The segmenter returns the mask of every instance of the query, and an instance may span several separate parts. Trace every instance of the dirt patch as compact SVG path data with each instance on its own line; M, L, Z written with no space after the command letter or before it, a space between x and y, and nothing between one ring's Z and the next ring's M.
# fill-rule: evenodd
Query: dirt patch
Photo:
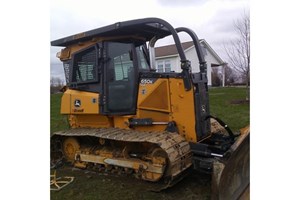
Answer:
M73 182L60 191L51 191L51 200L71 199L74 200L78 199L82 200L83 199L87 200L92 199L132 199L153 199L168 200L177 199L181 200L198 199L210 199L211 185L211 180L210 175L202 174L196 171L193 171L181 181L171 188L169 188L161 192L155 192L149 191L149 186L156 183L151 183L139 180L131 176L91 172L76 169L69 167L62 167L56 171L58 176L74 176L75 178Z
M251 102L249 100L243 99L233 99L235 100L231 100L230 103L231 104L239 104L237 105L244 104L248 104Z

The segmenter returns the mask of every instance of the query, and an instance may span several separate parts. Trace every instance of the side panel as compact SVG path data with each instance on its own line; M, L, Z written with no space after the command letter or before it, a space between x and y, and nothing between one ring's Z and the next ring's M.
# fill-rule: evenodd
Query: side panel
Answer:
M139 94L138 103L138 107L139 109L148 110L153 110L168 113L171 111L170 108L169 87L169 83L168 79L156 78L149 78L145 79L141 79L140 83Z
M61 114L99 114L99 94L95 93L81 91L73 90L68 89L63 95L61 103Z
M188 141L192 142L196 142L197 138L195 130L195 119L194 94L193 96L194 91L193 88L187 92L184 87L183 79L179 78L142 78L140 81L138 97L138 108L136 117L140 119L145 118L151 118L154 124L150 126L136 126L135 129L140 130L157 130L161 131L166 129L168 122L174 121L176 124L180 135L182 135Z
M194 92L193 87L191 90L187 91L185 90L183 80L181 79L170 78L169 81L170 88L171 108L172 112L171 113L171 120L176 122L179 132L182 136L186 138L187 141L192 142L197 142L197 139L195 129L195 120L194 95L193 97Z
M72 128L86 127L93 128L113 127L113 120L105 116L98 114L72 114L74 115L69 115L69 123Z
M60 110L61 114L70 114L71 110L71 92L72 91L68 90L66 91L65 91L62 97L61 102L61 108Z
M166 123L164 124L159 124L148 126L138 126L134 128L137 130L158 131L162 131L166 129L166 124L171 121L170 114L171 110L169 92L170 94L169 87L169 79L165 78L141 78L139 86L138 95L137 118L150 118L153 122Z
M80 91L68 89L62 96L61 105L61 114L65 114L69 115L69 123L72 128L81 127L90 127L94 128L107 127L112 127L113 123L112 119L111 119L106 116L99 114L99 94L96 93Z

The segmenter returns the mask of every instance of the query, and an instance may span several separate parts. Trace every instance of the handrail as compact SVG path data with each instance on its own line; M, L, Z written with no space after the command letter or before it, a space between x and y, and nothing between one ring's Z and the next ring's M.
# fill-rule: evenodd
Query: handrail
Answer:
M199 40L195 32L188 28L184 27L180 27L175 29L178 32L187 32L185 33L189 34L193 41L196 51L198 58L199 64L199 68L200 72L207 74L207 67L201 47L199 43Z

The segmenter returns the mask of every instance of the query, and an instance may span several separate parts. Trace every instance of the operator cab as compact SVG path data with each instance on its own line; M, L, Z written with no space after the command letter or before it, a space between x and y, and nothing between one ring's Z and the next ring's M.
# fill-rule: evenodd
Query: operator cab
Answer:
M107 41L103 41L72 54L71 59L64 62L64 67L67 85L71 89L93 92L101 93L101 112L104 114L135 114L136 107L139 72L149 72L150 70L149 56L144 41L130 39Z

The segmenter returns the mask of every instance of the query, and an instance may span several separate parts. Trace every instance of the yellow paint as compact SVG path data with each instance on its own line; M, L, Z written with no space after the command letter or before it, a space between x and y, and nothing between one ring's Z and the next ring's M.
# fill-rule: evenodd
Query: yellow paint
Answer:
M188 92L184 88L183 80L174 78L162 78L158 79L153 79L147 84L139 84L137 112L135 116L105 116L100 114L99 99L100 95L96 93L80 91L68 89L64 94L62 98L61 113L69 115L69 122L71 127L91 127L95 128L102 127L115 127L125 129L129 129L129 124L128 122L129 118L151 118L155 122L163 122L167 123L171 121L175 121L179 130L179 134L186 138L187 141L197 142L195 127L195 114L193 88ZM153 131L164 131L167 125L152 125L150 126L140 126L132 127L136 130ZM75 102L79 100L81 102L80 106L75 107Z
M63 95L61 103L61 114L98 114L99 112L99 94L97 93L87 92L74 90L68 89ZM75 103L76 99L80 101L80 106L75 107Z
M69 118L69 123L72 128L85 127L96 128L109 127L113 127L113 122L112 118L98 114L82 114L78 115L70 115Z
M68 91L65 91L62 97L61 102L61 108L60 110L61 114L72 114L70 113L71 109L70 111L71 107L71 90L66 90Z
M114 123L114 127L119 128L125 129L129 129L129 125L128 118L133 117L131 116L114 116L113 119Z
M128 168L133 169L137 174L142 168L141 174L141 178L145 180L152 181L157 181L163 176L165 167L166 160L167 159L163 158L153 159L159 163L152 163L140 160L140 159L115 157L111 151L109 157L107 157L107 153L106 152L104 156L101 151L99 151L99 155L94 155L89 153L80 153L75 155L80 157L80 161L75 161L75 166L81 168L85 168L87 163L96 163L101 164L107 166L117 166L123 168Z
M69 123L72 128L79 127L90 127L94 128L103 127L113 127L113 121L109 117L99 114L99 94L90 92L79 91L70 89L67 89L62 97L61 104L61 114L69 114ZM75 106L75 100L80 100L80 106L78 107Z
M174 78L161 78L156 80L154 79L149 79L148 84L144 84L140 83L139 87L138 98L138 105L137 114L136 118L151 118L155 122L166 122L175 121L179 130L180 135L186 138L187 141L197 142L195 127L195 118L194 97L194 93L193 89L187 92L184 88L183 80ZM162 131L166 129L166 125L155 125L151 126L138 126L133 129L140 130L148 130Z
M139 86L138 97L137 114L134 118L151 118L155 122L170 122L170 114L171 110L169 92L169 83L168 79L146 79L151 81L147 83L140 83ZM134 127L135 130L146 131L162 131L166 129L166 125L154 125L150 126L138 126Z
M138 105L139 109L150 110L160 111L165 112L170 112L170 99L168 93L169 95L169 88L168 79L158 79L152 84L140 84L139 92Z
M129 129L128 118L151 118L155 122L163 122L167 123L171 121L175 121L179 130L179 133L189 141L197 142L195 128L195 114L193 90L185 91L183 81L182 79L169 78L171 79L158 79L151 84L140 84L139 86L137 112L135 116L112 116L110 117L99 114L99 94L96 93L80 91L68 89L64 94L62 98L61 113L70 115L69 118L70 126L74 128L77 127L91 127L95 128L100 127L114 127L126 129ZM153 125L151 126L138 126L134 127L135 130L156 131L164 131L167 125ZM74 101L80 100L80 106L76 107Z
M184 137L185 137L187 141L190 141L197 142L195 127L196 121L195 123L196 115L195 117L194 96L194 92L193 87L190 91L185 91L184 86L183 80L179 79L171 78L169 81L170 88L171 108L172 110L171 115L171 119L176 122L180 134Z

